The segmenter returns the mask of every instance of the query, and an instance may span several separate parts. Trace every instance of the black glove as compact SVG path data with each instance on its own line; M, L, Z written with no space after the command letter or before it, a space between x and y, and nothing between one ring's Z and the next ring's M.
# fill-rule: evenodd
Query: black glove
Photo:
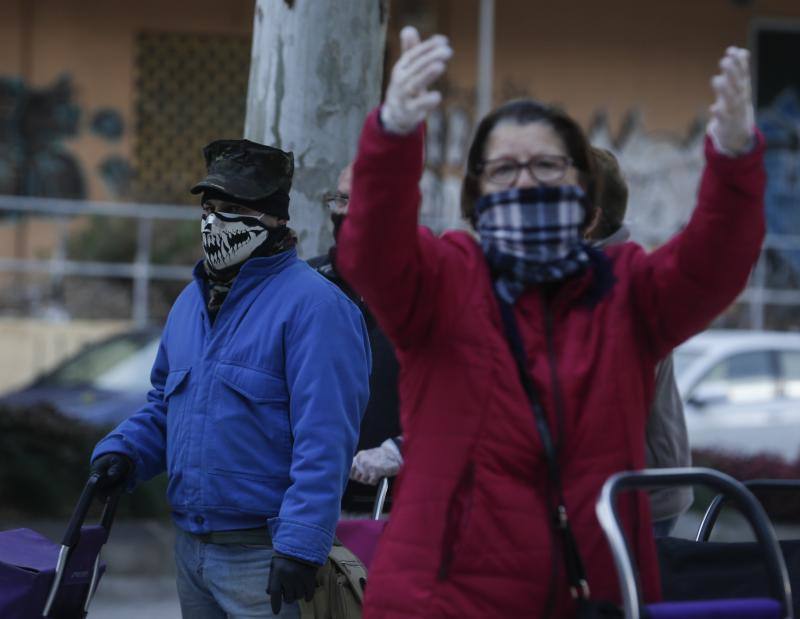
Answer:
M291 603L302 598L310 602L313 598L316 585L316 576L319 566L277 553L272 557L267 593L270 597L272 611L276 615L280 613L282 602Z
M101 496L107 496L119 487L128 481L133 472L134 465L132 460L127 455L116 452L110 452L100 456L91 463L90 474L97 474L99 477L96 488Z

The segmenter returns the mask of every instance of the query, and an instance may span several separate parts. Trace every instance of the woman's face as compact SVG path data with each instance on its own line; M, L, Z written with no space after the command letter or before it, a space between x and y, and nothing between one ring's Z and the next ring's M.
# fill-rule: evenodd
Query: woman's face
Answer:
M498 123L489 134L485 149L483 169L480 178L481 195L514 188L523 188L544 185L579 185L578 172L569 159L562 139L548 124L541 122L521 124L511 121Z

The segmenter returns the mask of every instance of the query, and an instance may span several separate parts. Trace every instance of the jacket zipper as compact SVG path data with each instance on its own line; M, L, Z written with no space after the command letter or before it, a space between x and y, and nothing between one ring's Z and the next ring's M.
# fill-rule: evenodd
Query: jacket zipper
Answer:
M472 508L474 477L474 463L469 461L457 485L449 502L445 520L445 530L443 536L441 559L437 575L437 579L441 581L447 579L451 565L455 557L455 550L461 539Z

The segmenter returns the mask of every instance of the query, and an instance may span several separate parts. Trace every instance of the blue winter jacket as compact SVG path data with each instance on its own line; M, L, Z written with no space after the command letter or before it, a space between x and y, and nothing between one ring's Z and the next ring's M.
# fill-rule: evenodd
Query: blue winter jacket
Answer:
M136 481L147 480L167 469L168 495L174 521L183 530L194 533L269 526L276 551L319 564L324 563L331 546L343 491L357 442L360 421L368 398L370 350L362 313L340 291L289 251L270 257L249 259L243 266L212 327L206 307L201 263L195 268L194 281L183 290L170 311L152 373L148 403L108 435L96 447L91 459L108 452L124 452L134 460Z

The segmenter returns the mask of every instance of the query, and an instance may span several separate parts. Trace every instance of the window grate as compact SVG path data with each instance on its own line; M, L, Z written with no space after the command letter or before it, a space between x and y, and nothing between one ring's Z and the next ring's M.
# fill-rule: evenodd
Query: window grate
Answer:
M202 155L202 147L214 139L241 137L243 133L250 59L250 36L183 33L140 33L136 40L135 79L135 142L134 151L136 174L133 190L135 200L162 203L195 203L195 198L189 192L190 187L202 177L205 170Z

